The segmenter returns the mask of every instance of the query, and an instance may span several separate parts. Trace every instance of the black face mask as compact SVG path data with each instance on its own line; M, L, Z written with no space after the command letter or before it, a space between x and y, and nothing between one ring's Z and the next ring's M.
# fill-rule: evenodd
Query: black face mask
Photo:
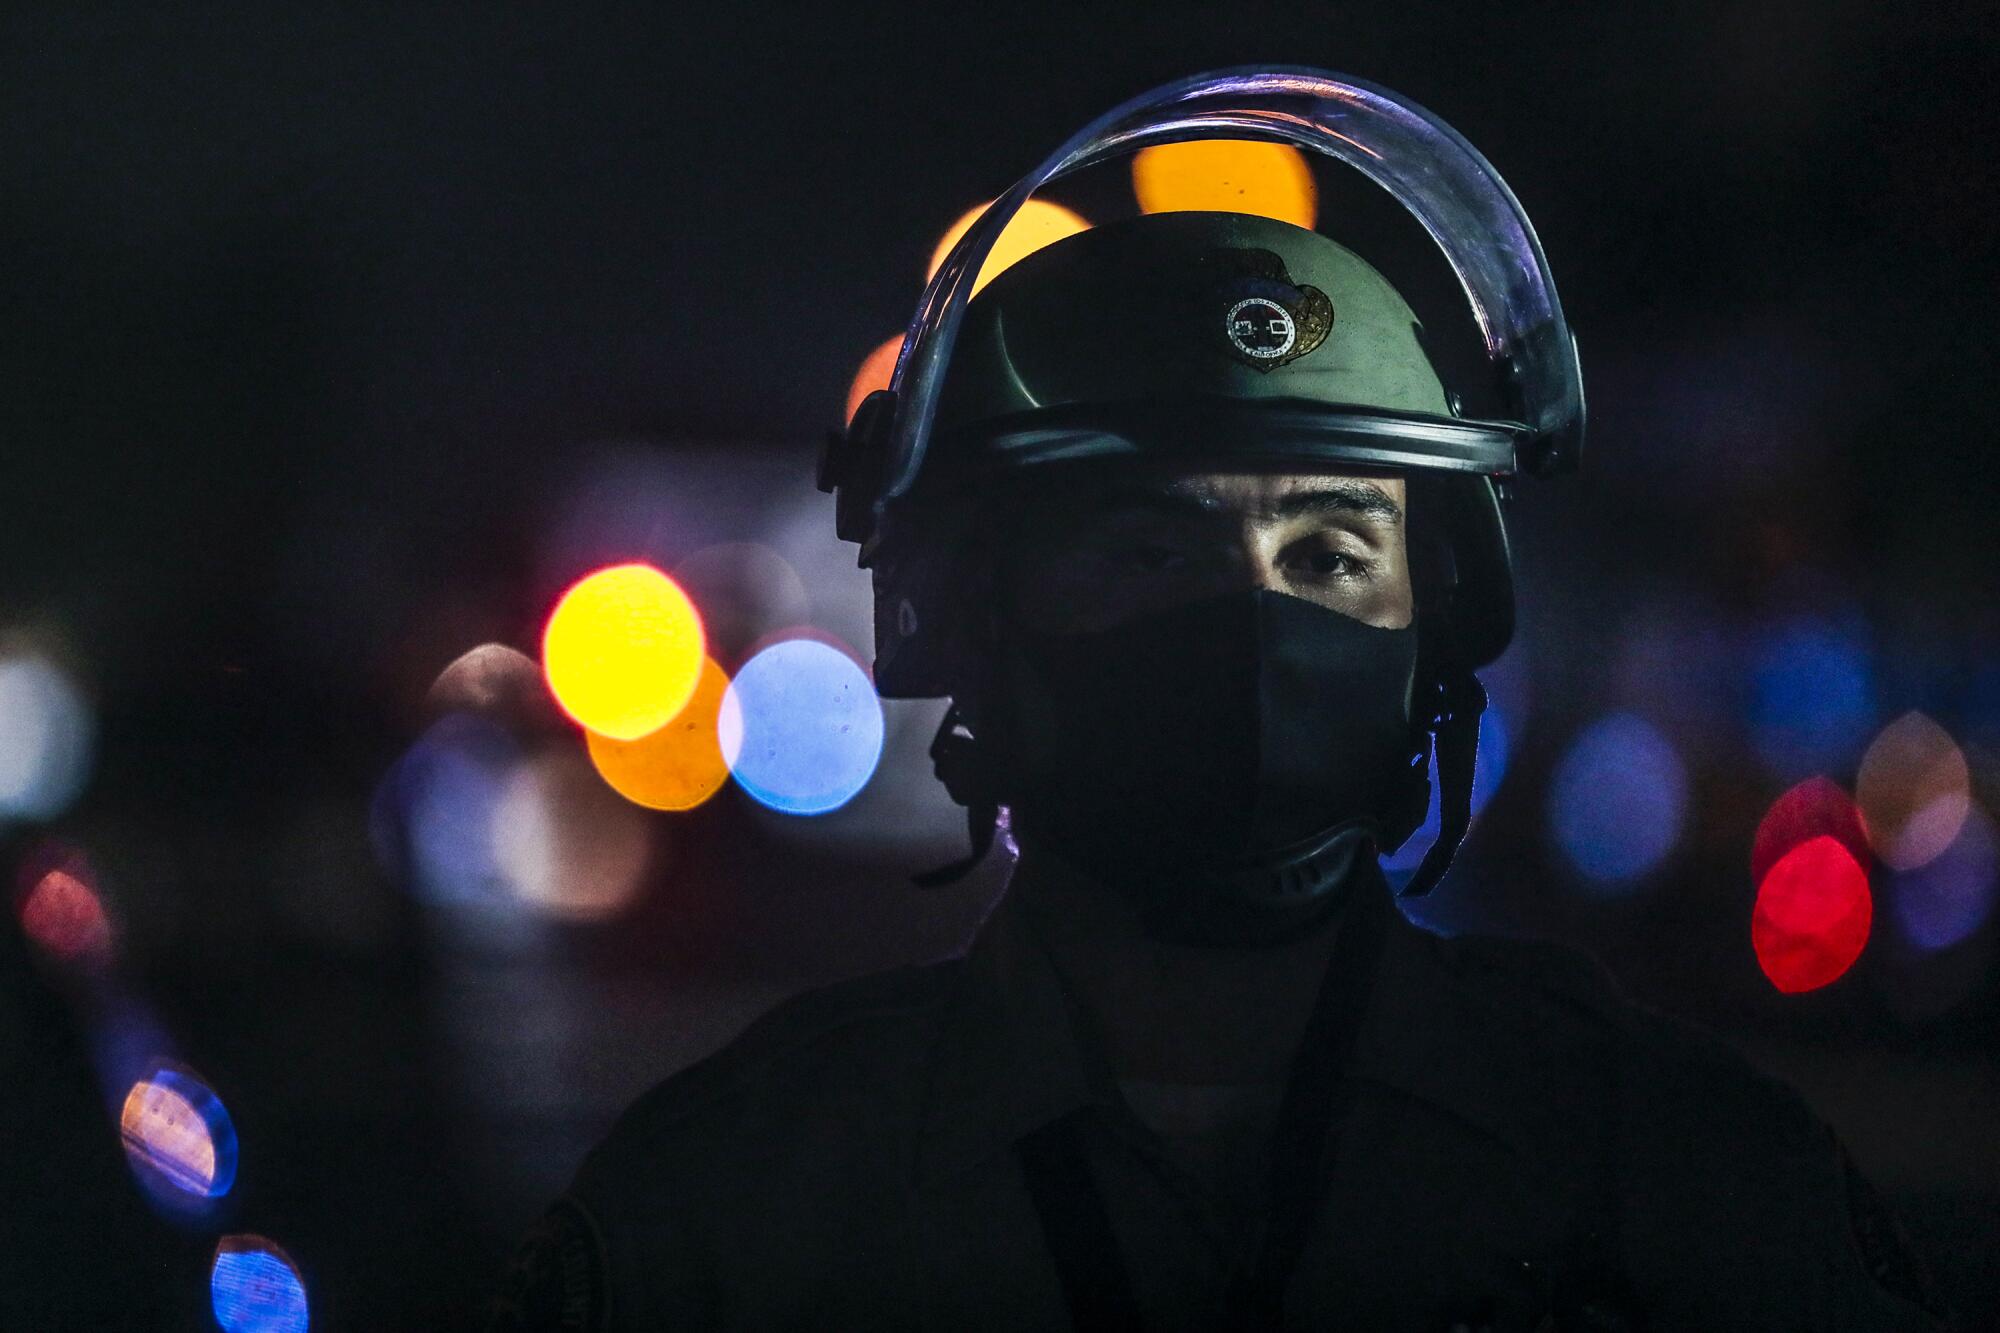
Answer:
M1014 829L1025 846L1040 843L1136 901L1151 935L1180 942L1241 945L1282 942L1315 927L1333 910L1356 864L1402 841L1422 815L1429 785L1410 714L1418 641L1416 628L1382 629L1299 598L1263 590L1248 590L1170 608L1101 632L1072 635L1011 634L999 731Z

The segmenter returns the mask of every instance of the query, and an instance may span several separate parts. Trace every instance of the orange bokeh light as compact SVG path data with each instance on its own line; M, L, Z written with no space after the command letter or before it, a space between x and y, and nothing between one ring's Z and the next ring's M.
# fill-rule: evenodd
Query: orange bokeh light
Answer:
M987 256L973 285L975 295L991 280L1013 264L1049 244L1089 229L1091 223L1072 210L1044 199L1028 199L1003 230ZM954 223L935 248L926 272L926 282L936 274L953 247L989 206L990 202L969 210Z
M162 1176L177 1189L191 1196L208 1196L216 1192L218 1161L214 1138L207 1119L186 1095L160 1080L148 1079L134 1083L123 1104L120 1116L120 1132L128 1156Z
M871 392L889 389L896 362L906 336L899 333L876 347L862 362L850 386L847 397L845 421L851 422L861 403Z
M1306 155L1289 145L1257 141L1206 139L1147 147L1133 157L1132 172L1134 190L1142 212L1218 211L1260 215L1311 229L1317 216L1317 189Z
M719 739L718 722L730 679L714 659L706 659L692 698L680 714L656 732L630 741L613 740L593 733L586 735L590 758L604 782L633 803L656 810L688 811L708 800L727 780L730 772Z
M1823 987L1844 975L1860 955L1870 934L1872 903L1866 871L1840 841L1824 834L1806 840L1780 857L1759 884L1752 920L1752 943L1761 968L1779 991L1791 995Z
M659 730L685 707L696 689L705 655L704 629L695 605L672 579L652 566L636 563L603 568L584 578L565 592L551 615L543 638L543 667L552 693L565 713L587 730L615 739L632 740Z

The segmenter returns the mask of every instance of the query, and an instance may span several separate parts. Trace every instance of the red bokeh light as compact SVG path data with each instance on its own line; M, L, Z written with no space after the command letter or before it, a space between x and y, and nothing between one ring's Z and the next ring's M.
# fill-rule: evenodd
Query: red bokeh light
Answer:
M1751 880L1761 885L1777 863L1794 850L1815 838L1826 837L1838 843L1863 870L1864 876L1872 863L1871 846L1865 822L1856 802L1839 785L1822 775L1801 782L1774 801L1757 828L1751 856Z
M75 849L59 843L45 842L31 851L18 868L15 905L25 936L50 957L65 963L101 963L111 955L112 925L94 886L95 877L85 857Z
M1752 920L1752 943L1761 968L1781 993L1795 994L1823 987L1842 976L1860 956L1869 936L1873 909L1866 870L1843 843L1831 835L1813 836L1781 856L1760 879Z

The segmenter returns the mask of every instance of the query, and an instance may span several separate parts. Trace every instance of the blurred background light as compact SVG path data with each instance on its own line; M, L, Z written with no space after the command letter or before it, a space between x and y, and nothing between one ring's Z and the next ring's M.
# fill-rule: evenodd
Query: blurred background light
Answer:
M1303 153L1288 145L1257 141L1208 139L1146 147L1134 156L1131 169L1134 190L1142 212L1220 211L1262 215L1310 229L1316 223L1317 191L1311 168Z
M688 811L704 803L729 779L729 766L723 755L719 731L720 715L728 695L729 677L712 658L708 658L690 703L668 724L652 734L630 741L617 741L586 732L589 758L603 780L623 797L641 806L662 811Z
M1798 777L1813 771L1841 767L1850 761L1874 719L1872 664L1864 634L1822 618L1801 618L1783 622L1761 635L1753 647L1750 677L1749 723L1754 746L1768 767L1780 777Z
M1480 722L1478 759L1471 798L1471 810L1475 820L1502 783L1506 773L1509 754L1509 735L1504 715L1495 703L1490 703ZM1434 779L1426 820L1411 837L1393 853L1383 858L1381 864L1394 881L1405 880L1419 865L1424 854L1436 840L1440 827L1440 795Z
M1755 833L1751 854L1751 882L1760 884L1774 865L1793 849L1817 837L1830 837L1840 844L1864 871L1873 863L1868 835L1856 804L1839 785L1822 776L1800 782L1781 795L1764 814Z
M1592 884L1609 889L1631 884L1660 865L1680 839L1687 802L1687 776L1674 746L1651 724L1630 713L1614 713L1592 723L1577 736L1556 769L1548 793L1548 821L1554 840L1576 872Z
M645 815L600 783L584 756L570 748L549 748L534 755L511 772L494 812L492 822L493 856L503 882L518 900L546 915L570 921L600 921L626 908L640 891L652 854L652 830Z
M670 576L701 609L708 656L727 668L741 662L759 636L808 619L812 603L806 584L794 564L763 542L738 540L712 543L697 550L674 565Z
M1752 917L1752 944L1761 969L1778 990L1790 995L1824 987L1844 975L1860 955L1868 939L1873 912L1867 873L1845 845L1833 837L1821 835L1809 839L1782 855L1759 882Z
M1720 627L1726 617L1704 588L1676 576L1634 598L1620 618L1609 650L1608 695L1626 710L1640 713L1673 738L1685 765L1694 768L1733 740L1741 725L1731 705L1731 685L1738 667Z
M112 978L100 988L98 1009L90 1033L91 1051L109 1115L119 1117L134 1085L156 1074L176 1049L169 1034L150 1009L117 986Z
M0 818L42 821L57 817L73 803L87 780L92 755L94 725L91 711L71 680L52 663L36 655L12 654L0 657Z
M1989 755L2000 756L2000 663L1976 666L1960 688L1957 714L1962 720L1962 733L1973 747L1981 748ZM1985 650L1989 655L2000 659L2000 644Z
M838 809L860 791L875 771L883 746L884 718L880 701L865 671L841 649L813 638L793 638L770 645L748 660L730 684L719 727L722 750L739 785L760 804L788 814L811 815Z
M87 862L72 852L53 857L30 857L26 872L33 876L20 900L19 913L25 936L49 956L64 963L100 963L109 959L112 945L110 923L93 883Z
M210 1276L211 1307L218 1325L227 1333L306 1333L309 1327L309 1311L304 1285L296 1266L280 1247L258 1235L233 1235L222 1238L213 1257Z
M1944 730L1924 714L1912 710L1880 732L1864 754L1857 778L1855 796L1877 857L1895 870L1910 870L1922 866L1943 852L1957 838L1970 806L1970 773L1963 753Z
M1621 407L1632 412L1634 423L1661 423L1678 448L1635 447L1625 455L1625 483L1640 485L1667 503L1741 492L1822 458L1827 436L1840 428L1824 420L1827 402L1838 397L1840 371L1814 327L1767 303L1726 324L1684 329L1645 348L1621 349L1611 363L1594 362L1591 371L1599 383L1617 384ZM1761 511L1762 541L1787 542L1785 505ZM1804 498L1794 486L1790 499Z
M521 757L518 745L506 730L491 720L469 713L449 713L431 725L394 766L377 791L372 817L374 838L387 870L404 878L419 897L432 904L492 903L506 894L493 847L494 820L508 781Z
M986 258L973 286L974 295L1001 272L1028 255L1054 242L1089 229L1090 223L1074 211L1048 200L1029 198L1002 231ZM926 271L926 282L934 276L956 244L990 205L990 201L966 212L946 232L935 248Z
M630 740L657 730L681 710L696 687L705 650L702 620L686 594L664 573L648 564L630 563L599 570L576 582L562 595L548 622L543 641L543 662L551 690L563 710L581 726L611 738Z
M426 708L439 715L459 708L490 717L504 717L532 723L546 716L552 719L557 714L542 668L524 653L504 644L488 642L465 651L446 666L433 681L426 694Z
M899 333L886 340L871 351L861 363L849 388L843 424L851 423L861 403L871 392L888 389L891 385L894 369L906 335Z
M1993 821L1983 810L1972 806L1961 818L1955 839L1921 867L1897 874L1890 883L1892 913L1903 937L1920 950L1933 951L1954 947L1971 937L1991 916L2000 882L2000 851Z
M177 1067L161 1067L132 1085L119 1114L120 1133L129 1164L149 1193L160 1202L177 1208L198 1207L227 1193L234 1183L237 1161L237 1139L231 1120L219 1098L195 1075Z

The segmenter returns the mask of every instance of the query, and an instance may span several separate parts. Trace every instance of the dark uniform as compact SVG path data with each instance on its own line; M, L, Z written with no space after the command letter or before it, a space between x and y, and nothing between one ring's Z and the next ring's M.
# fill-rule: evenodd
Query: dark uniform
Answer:
M521 1253L499 1327L602 1329L1059 1329L1078 1325L1057 1252L1029 1181L1033 1144L1060 1124L1087 1165L1145 1329L1241 1327L1227 1292L1250 1257L1263 1211L1258 1171L1201 1172L1141 1117L1088 1040L1028 916L1010 896L984 926L966 958L870 976L798 996L759 1021L725 1050L664 1082L627 1113ZM1550 944L1434 936L1407 923L1383 900L1384 942L1341 1082L1347 1090L1311 1226L1282 1300L1282 1327L1393 1329L1922 1329L1942 1326L1891 1221L1831 1134L1796 1094L1707 1037L1625 1000L1586 956Z

